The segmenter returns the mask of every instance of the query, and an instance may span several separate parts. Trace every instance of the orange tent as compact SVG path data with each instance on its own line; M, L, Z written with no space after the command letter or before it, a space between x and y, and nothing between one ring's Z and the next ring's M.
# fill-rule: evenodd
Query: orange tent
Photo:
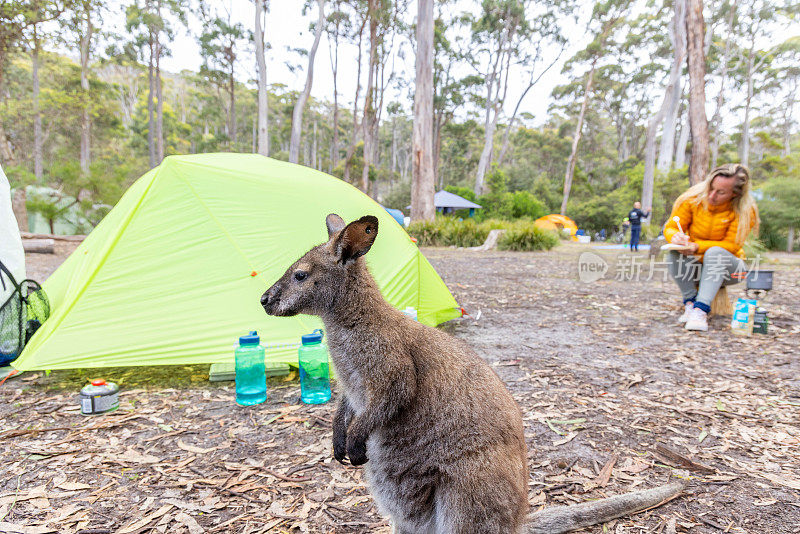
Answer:
M573 240L577 240L576 233L578 229L574 221L568 217L557 214L552 214L541 217L534 222L534 226L547 230L551 230L560 233L567 229Z

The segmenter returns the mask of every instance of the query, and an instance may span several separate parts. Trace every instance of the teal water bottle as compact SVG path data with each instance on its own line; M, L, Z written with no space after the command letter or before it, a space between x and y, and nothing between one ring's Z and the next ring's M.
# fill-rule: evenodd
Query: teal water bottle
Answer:
M239 338L239 343L235 351L235 372L236 402L241 405L248 406L263 403L266 399L265 350L260 344L260 339L256 331L251 331L250 334Z
M301 336L302 345L299 349L298 357L301 387L301 401L308 404L321 404L330 400L331 396L329 368L329 359L326 346L322 342L323 334L322 330L318 329L311 334Z

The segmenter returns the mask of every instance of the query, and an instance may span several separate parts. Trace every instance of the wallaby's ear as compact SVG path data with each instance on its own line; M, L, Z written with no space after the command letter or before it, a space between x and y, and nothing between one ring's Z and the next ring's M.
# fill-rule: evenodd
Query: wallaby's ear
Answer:
M342 263L346 263L352 261L365 254L369 251L377 236L378 230L378 220L375 216L367 215L347 225L339 234L334 245L334 249L339 256Z
M328 233L329 239L333 237L337 233L345 227L345 223L343 219L338 215L334 213L330 213L326 218L326 225Z

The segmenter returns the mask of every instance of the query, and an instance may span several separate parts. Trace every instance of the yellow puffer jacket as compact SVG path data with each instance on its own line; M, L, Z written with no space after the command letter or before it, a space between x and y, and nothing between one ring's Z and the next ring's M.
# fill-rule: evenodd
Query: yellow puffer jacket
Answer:
M735 241L738 229L738 217L732 208L730 202L720 206L704 206L702 202L695 204L694 199L689 198L673 210L664 228L664 236L667 242L671 242L672 237L679 232L677 224L672 218L678 215L682 228L699 247L695 256L702 261L704 252L714 246L719 246L744 259L744 253L740 244Z

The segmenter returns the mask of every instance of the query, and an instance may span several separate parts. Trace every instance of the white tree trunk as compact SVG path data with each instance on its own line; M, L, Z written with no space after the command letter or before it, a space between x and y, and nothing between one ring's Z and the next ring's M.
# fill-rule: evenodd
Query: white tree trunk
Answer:
M433 220L435 215L434 198L433 137L433 50L434 42L433 0L418 0L416 75L416 86L414 102L414 113L412 151L413 157L411 217L412 221L425 220Z
M369 22L370 44L368 74L363 112L361 124L363 140L363 163L360 189L369 195L370 187L369 174L374 158L374 149L376 132L377 112L378 103L376 98L377 94L378 76L379 66L377 60L378 42L382 39L378 35L378 11L380 7L380 0L368 0L368 16Z
M711 167L713 168L717 166L718 155L720 142L721 128L721 111L724 101L724 92L727 86L728 64L730 57L732 38L734 30L734 17L737 6L737 0L732 0L727 19L727 31L725 32L726 38L723 52L723 56L719 66L720 88L716 100L716 105L712 120L713 135L711 141Z
M160 58L162 50L157 36L156 45L157 52L156 59L155 73L156 81L156 161L160 164L165 155L165 138L163 128L163 102L162 79L160 71Z
M792 252L794 247L794 236L795 230L794 226L790 226L788 231L787 244L787 250L788 252Z
M642 210L646 212L652 210L656 154L656 136L659 124L662 122L667 108L670 89L668 86L663 102L658 111L651 119L648 124L645 146L645 159L641 201L642 205ZM643 223L648 224L647 219Z
M597 58L594 58L586 83L584 99L582 104L575 130L570 157L569 157L565 174L562 203L560 211L560 215L566 215L566 209L569 197L577 159L577 153L581 135L583 122L590 97Z
M34 43L32 51L32 70L33 92L33 105L34 131L34 147L33 151L34 165L34 174L38 181L43 177L43 147L42 120L39 105L40 88L39 71L39 62L40 40L38 37L38 28L34 27Z
M784 113L783 136L783 143L784 145L782 153L785 157L790 155L791 151L791 129L794 105L797 97L798 81L795 77L792 88L788 93Z
M686 163L686 151L690 134L690 130L687 113L684 111L681 123L681 130L675 157L675 167L679 169L683 167Z
M93 29L90 12L87 9L84 14L86 26L82 34L80 41L80 58L81 66L80 81L85 103L82 110L81 127L80 158L80 164L81 172L84 176L88 175L91 155L90 148L91 121L89 107L89 103L91 100L89 93L88 70L90 47Z
M667 104L657 165L658 170L667 171L672 164L674 151L676 123L678 118L680 100L683 93L682 76L683 66L686 56L686 26L685 22L686 6L686 0L675 0L675 12L669 28L674 53L670 76L665 97Z
M749 138L751 105L754 91L753 85L754 63L754 44L750 51L748 59L747 74L747 90L745 104L745 111L744 120L742 128L742 137L740 158L742 165L749 166L749 155L750 147Z
M492 120L490 110L486 109L486 114L483 149L479 160L474 191L476 195L482 195L484 191L485 175L490 163L493 149L493 142L496 120Z
M708 170L709 158L708 122L705 109L706 102L705 91L706 56L704 50L704 38L709 34L703 32L704 25L702 0L687 0L687 61L689 73L689 116L691 128L692 148L689 169L689 178L691 186L703 180Z
M149 47L148 82L149 85L147 98L148 118L148 144L149 164L151 168L156 166L155 130L155 112L154 99L156 91L155 86L154 64L155 60L154 40L151 32L150 36Z
M505 89L501 98L501 84L507 89L508 81L508 70L512 54L506 50L506 45L512 36L510 26L512 21L508 21L496 50L496 57L486 84L486 94L484 128L484 144L477 168L474 190L476 195L481 195L484 191L485 176L490 164L493 150L494 136L499 113L502 108L505 95ZM505 71L505 81L503 84L503 75Z
M325 0L317 0L319 15L317 24L315 30L315 36L313 44L309 54L306 82L303 90L295 104L292 117L292 125L290 147L289 161L293 163L298 163L303 114L304 107L310 93L313 81L313 70L315 57L324 26L325 21L324 12L324 8Z
M257 153L265 156L269 156L268 119L267 72L265 58L264 33L262 27L262 17L266 18L266 0L256 0L255 19L255 33L254 38L255 42L258 78L258 99L257 122Z

